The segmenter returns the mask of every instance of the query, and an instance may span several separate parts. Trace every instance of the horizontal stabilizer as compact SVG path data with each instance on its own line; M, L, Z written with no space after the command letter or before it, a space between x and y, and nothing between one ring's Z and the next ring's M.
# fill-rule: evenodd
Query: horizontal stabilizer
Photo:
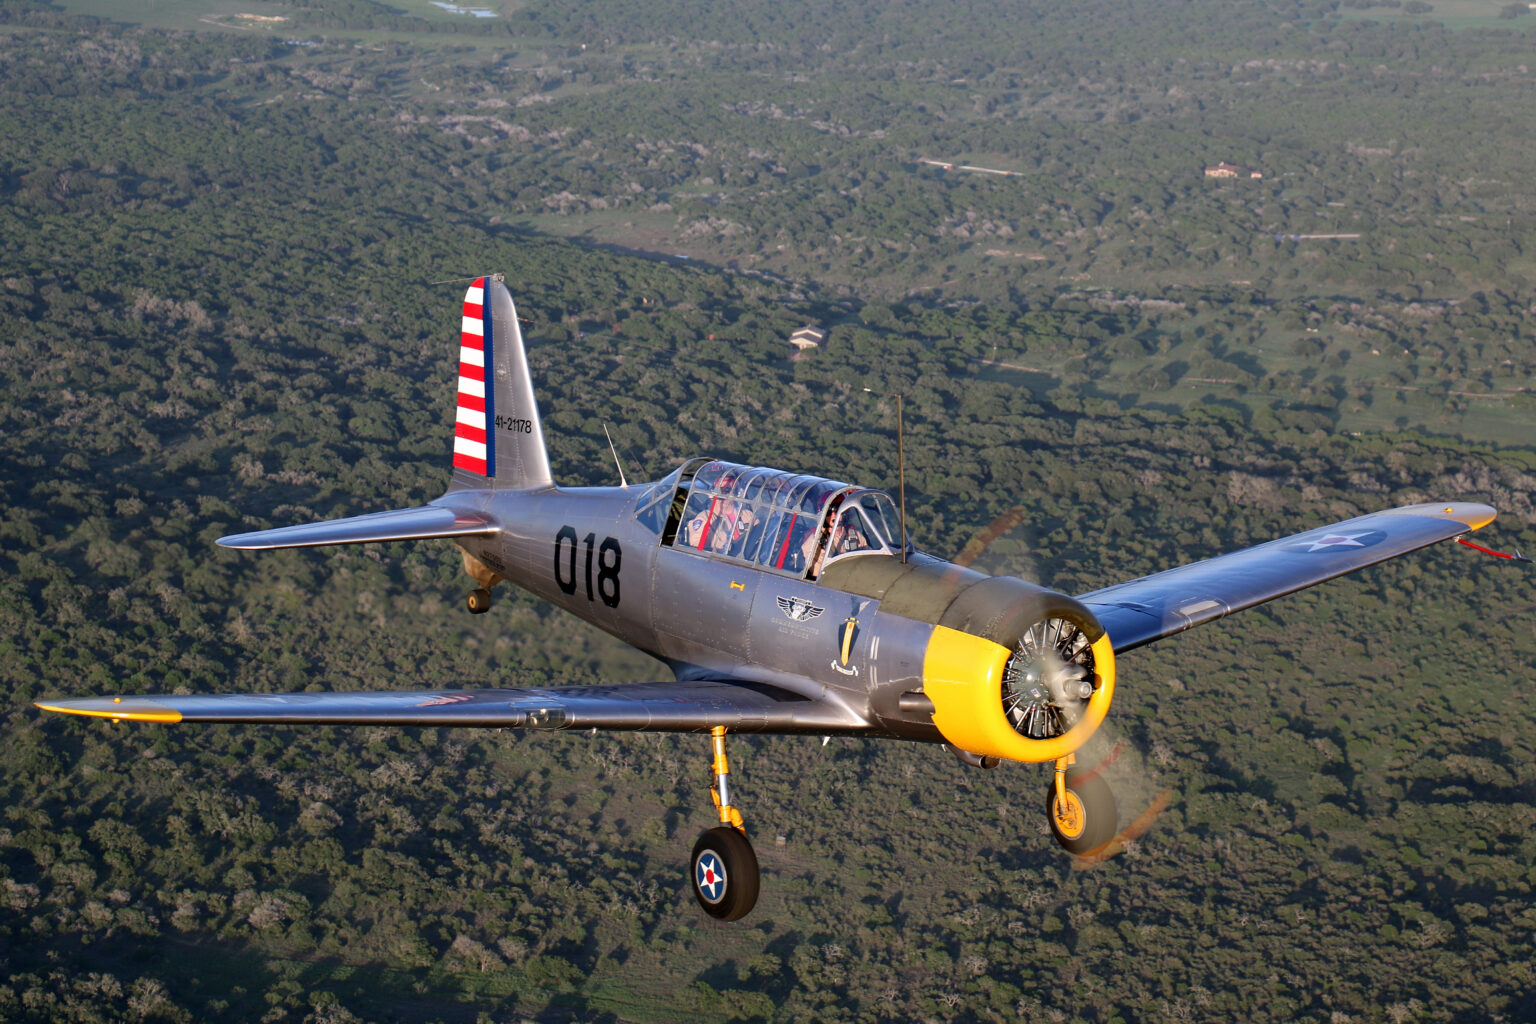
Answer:
M1496 510L1483 504L1453 502L1421 504L1380 511L1077 596L1090 608L1110 636L1117 654L1224 616L1480 528L1493 521Z
M444 506L431 505L415 508L389 511L328 521L226 536L216 541L222 547L252 550L413 540L496 534L498 529L493 519L481 513L458 511Z
M730 681L689 681L636 683L525 689L481 689L334 693L162 695L53 699L36 702L42 710L118 720L165 722L494 727L690 732L723 726L732 731L798 733L858 732L869 725L843 708L770 685Z

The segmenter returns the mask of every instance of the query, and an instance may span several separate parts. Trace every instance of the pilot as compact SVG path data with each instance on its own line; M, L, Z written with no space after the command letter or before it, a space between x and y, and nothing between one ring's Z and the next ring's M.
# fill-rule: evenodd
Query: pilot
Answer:
M695 498L703 498L702 502L690 498L690 506L697 508L697 512L685 523L681 533L681 542L686 546L696 548L700 547L703 540L706 527L709 523L714 506L714 502L706 496L696 494Z
M719 514L715 517L710 538L709 545L711 551L722 554L726 552L733 537L736 514L736 508L735 503L723 503Z
M850 510L841 518L832 542L832 556L836 556L868 549L872 547L867 538L855 513Z
M830 548L827 542L836 509L842 500L842 495L831 496L824 496L818 503L819 509L825 509L829 500L833 503L821 523L819 529L811 531L807 534L802 548L803 554L802 564L811 563L809 578L815 579L820 573L822 565L828 556Z
M823 524L820 529L807 536L805 548L807 558L811 558L814 551L814 559L809 576L814 579L820 574L823 565L831 551L831 546L828 542L828 536L831 531L829 524Z

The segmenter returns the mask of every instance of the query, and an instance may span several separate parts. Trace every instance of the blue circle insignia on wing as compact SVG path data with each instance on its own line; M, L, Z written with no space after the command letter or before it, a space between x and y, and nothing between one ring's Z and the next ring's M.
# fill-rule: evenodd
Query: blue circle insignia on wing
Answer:
M1310 536L1288 546L1289 550L1307 553L1342 551L1371 547L1385 539L1387 534L1380 530L1342 530L1326 532Z

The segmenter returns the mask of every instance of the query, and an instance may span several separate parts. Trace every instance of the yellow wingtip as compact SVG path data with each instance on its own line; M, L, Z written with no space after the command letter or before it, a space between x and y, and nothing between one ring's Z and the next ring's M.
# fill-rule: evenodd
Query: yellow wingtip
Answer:
M1478 530L1493 522L1497 514L1495 509L1485 505L1468 505L1457 507L1451 516L1466 524L1473 530Z
M1493 522L1497 514L1495 509L1485 504L1462 502L1449 502L1441 506L1433 507L1433 511L1445 517L1461 523L1475 531Z
M45 711L81 716L104 718L116 721L143 721L175 724L182 721L182 714L177 711L150 706L146 707L144 703L123 704L119 698L111 707L83 706L86 702L80 702L75 706L34 702L34 706ZM89 705L100 705L103 701L91 701Z
M1471 502L1444 502L1442 503L1423 503L1385 511L1389 514L1406 515L1427 515L1452 520L1463 524L1471 530L1478 530L1493 522L1497 515L1497 510L1486 504Z

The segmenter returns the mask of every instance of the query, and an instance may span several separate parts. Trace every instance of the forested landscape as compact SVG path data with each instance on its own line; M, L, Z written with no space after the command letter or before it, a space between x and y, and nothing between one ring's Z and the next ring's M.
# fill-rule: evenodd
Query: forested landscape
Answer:
M1166 792L1169 806L1115 859L1074 863L1045 833L1043 770L973 771L934 746L758 737L733 742L734 785L765 869L763 900L744 922L719 926L697 912L679 866L711 815L704 738L425 730L117 726L37 713L42 696L566 683L663 678L664 667L527 597L504 593L489 616L467 615L458 553L448 542L249 554L214 547L222 534L426 502L447 484L462 279L501 270L521 311L558 481L614 483L605 423L633 480L703 453L895 487L895 403L862 390L903 394L909 513L919 547L1076 592L1390 505L1442 498L1491 502L1502 513L1480 542L1536 552L1536 428L1530 15L1498 3L1160 2L845 4L587 0L488 5L482 18L412 0L0 2L0 670L8 695L0 757L0 1019L24 1021L1320 1021L1528 1020L1535 1014L1536 573L1448 543L1127 655L1105 740L1125 824ZM791 360L787 334L809 323L830 331L822 350Z

